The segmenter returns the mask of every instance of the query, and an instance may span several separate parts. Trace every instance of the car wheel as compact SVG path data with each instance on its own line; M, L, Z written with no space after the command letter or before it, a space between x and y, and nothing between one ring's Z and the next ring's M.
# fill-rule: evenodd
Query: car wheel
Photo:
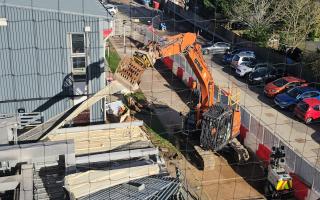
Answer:
M306 124L310 124L312 122L312 118L310 117L306 119L305 122Z
M247 73L242 77L246 80L248 80L248 75L249 77L250 73Z
M288 108L289 111L294 111L295 105L290 105Z

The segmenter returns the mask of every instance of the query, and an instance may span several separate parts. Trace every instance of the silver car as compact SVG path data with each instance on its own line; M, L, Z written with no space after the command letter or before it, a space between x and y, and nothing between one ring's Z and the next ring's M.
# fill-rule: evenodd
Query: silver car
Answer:
M205 45L202 46L202 50L203 54L222 54L226 52L226 50L229 50L231 46L229 43L223 42L217 42L217 43Z
M237 67L241 65L242 65L243 62L250 62L254 63L256 59L255 53L252 51L243 51L239 53L234 55L231 61L231 67L235 69L239 68Z

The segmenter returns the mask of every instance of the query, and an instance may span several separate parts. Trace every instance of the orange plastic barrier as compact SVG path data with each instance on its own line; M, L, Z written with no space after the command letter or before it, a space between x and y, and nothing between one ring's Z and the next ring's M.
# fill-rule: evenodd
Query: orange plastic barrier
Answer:
M258 149L256 152L257 157L264 162L265 167L266 166L268 165L270 160L271 150L266 146L262 144L259 144Z
M240 127L240 135L239 133L240 142L242 142L243 144L245 137L246 139L246 135L248 131L248 129L242 125Z
M166 57L162 59L162 61L168 69L172 70L173 66L173 60L171 58L167 57Z
M156 1L153 1L154 10L155 9L159 9L160 5L161 4Z
M194 81L193 77L189 77L188 83L188 87L191 88L192 88L193 81Z
M298 200L305 200L308 194L309 187L304 183L303 182L296 174L292 173L290 173L290 175L293 179L292 186L293 184L294 194L295 198Z
M183 68L179 67L178 66L177 73L177 77L181 80L182 80L184 71Z

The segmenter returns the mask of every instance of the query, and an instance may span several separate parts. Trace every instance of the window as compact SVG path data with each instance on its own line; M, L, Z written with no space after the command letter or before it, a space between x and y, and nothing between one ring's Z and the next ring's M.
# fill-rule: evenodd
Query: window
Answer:
M320 95L316 92L310 92L310 97L318 97Z
M308 98L313 97L314 93L312 92L307 92L302 95L303 97L304 98Z
M299 86L299 83L297 82L292 82L288 84L287 87L292 87Z
M243 57L242 61L248 61L251 60L247 57Z
M240 57L237 55L235 55L233 59L235 61L239 61Z
M84 34L72 34L72 53L74 54L81 53L85 53L84 48L85 50L84 45L85 47L84 42Z
M85 68L85 57L74 57L72 58L73 66L74 69L79 68Z
M273 82L274 85L278 87L281 87L287 84L289 82L282 78L279 79ZM288 86L291 84L293 83L289 83Z
M316 111L320 111L320 105L317 105L312 108Z
M73 75L85 75L86 73L86 63L85 44L85 38L84 34L80 33L72 33L70 38L71 50L71 57L72 71Z

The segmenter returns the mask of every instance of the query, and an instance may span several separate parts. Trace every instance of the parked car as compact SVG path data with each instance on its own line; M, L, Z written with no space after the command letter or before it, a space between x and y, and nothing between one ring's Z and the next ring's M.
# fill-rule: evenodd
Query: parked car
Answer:
M216 42L218 43L204 45L202 46L202 50L203 54L210 54L208 53L215 54L222 54L226 52L226 50L229 50L231 46L229 43L223 42Z
M255 84L259 84L268 83L279 78L284 76L285 74L285 70L280 68L276 68L272 66L268 65L264 66L262 66L253 70L248 76L248 84L254 85Z
M248 75L254 70L255 66L255 61L245 61L240 64L242 65L239 65L236 69L236 75L240 77L244 77Z
M320 100L315 98L307 98L297 104L294 111L295 116L305 121L306 124L310 124L312 121L319 120L320 118Z
M310 87L294 87L287 91L287 92L276 95L276 96L274 100L275 104L279 106L280 108L287 109L285 108L293 109L296 104L303 100L307 98L315 98L320 100L320 91L314 88Z
M103 4L106 10L113 16L117 14L118 13L118 9L116 5L105 3L107 4Z
M248 50L242 49L236 49L232 51L228 50L224 53L223 60L224 63L226 64L230 64L232 60L233 56L241 52L246 51Z
M306 81L302 79L291 76L285 76L287 77L283 77L276 80L267 84L264 88L264 94L269 97L273 97L278 94L285 92L288 89L298 86L307 86Z
M243 51L239 53L234 55L231 61L231 67L235 69L239 66L244 62L254 62L256 61L256 57L253 51Z

